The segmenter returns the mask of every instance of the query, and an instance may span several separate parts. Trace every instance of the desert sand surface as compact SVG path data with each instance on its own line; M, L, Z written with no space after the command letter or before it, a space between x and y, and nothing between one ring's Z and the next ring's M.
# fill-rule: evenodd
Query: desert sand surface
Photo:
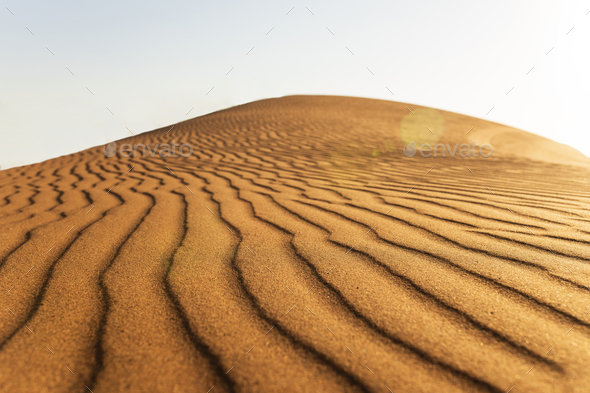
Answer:
M590 160L576 150L520 130L463 115L401 103L359 98L319 96L291 96L248 103L116 142L136 144L190 143L194 149L191 157L105 157L103 145L42 163L0 171L0 392L498 392L590 392ZM406 157L401 150L409 137L432 138L439 144L491 144L495 149L491 157Z

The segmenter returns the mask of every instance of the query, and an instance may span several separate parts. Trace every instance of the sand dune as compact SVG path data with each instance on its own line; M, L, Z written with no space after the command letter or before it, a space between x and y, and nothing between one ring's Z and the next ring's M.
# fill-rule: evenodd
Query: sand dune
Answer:
M295 96L253 102L116 142L135 144L189 143L194 149L191 157L105 157L103 146L37 164L0 171L0 286L2 302L0 325L0 392L28 392L589 392L590 388L590 160L573 149L519 130L458 114L392 102L356 98ZM413 137L443 144L493 145L493 156L485 158L403 156L402 147Z

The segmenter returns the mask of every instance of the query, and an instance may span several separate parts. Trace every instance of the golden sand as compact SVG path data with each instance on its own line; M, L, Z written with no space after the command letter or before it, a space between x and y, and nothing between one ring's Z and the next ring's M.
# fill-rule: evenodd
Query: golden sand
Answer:
M590 160L573 149L520 130L453 113L394 102L345 97L295 96L253 102L116 142L135 144L190 143L194 150L191 157L105 157L102 146L37 164L0 171L0 392L7 392L475 392L590 392ZM494 147L492 157L404 157L402 147L409 142Z

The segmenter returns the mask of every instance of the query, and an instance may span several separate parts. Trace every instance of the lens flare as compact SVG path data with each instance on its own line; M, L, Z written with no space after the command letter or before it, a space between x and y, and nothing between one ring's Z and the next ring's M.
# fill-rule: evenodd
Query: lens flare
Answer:
M428 108L419 108L410 113L403 118L400 127L400 136L405 145L406 145L414 141L418 147L424 144L435 144L440 138L444 132L444 117L439 111Z

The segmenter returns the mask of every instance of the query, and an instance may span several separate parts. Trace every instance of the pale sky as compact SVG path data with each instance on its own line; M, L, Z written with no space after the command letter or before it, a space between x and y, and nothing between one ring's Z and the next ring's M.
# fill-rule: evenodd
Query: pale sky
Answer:
M356 1L173 1L122 1L104 2L8 0L0 10L0 160L1 169L33 163L130 136L126 126L136 134L253 100L297 94L345 95L400 101L457 112L517 127L572 146L590 157L590 24L590 1Z

